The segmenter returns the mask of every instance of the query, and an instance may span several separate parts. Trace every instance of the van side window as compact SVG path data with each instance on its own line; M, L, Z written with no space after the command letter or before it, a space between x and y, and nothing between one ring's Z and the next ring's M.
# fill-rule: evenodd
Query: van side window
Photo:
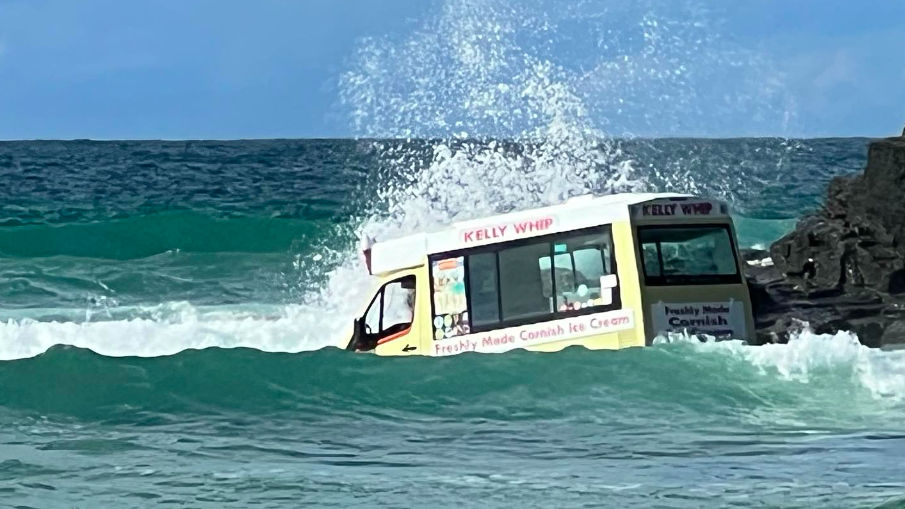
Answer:
M412 283L408 288L404 287L401 279L390 283L385 286L383 292L383 313L381 331L391 330L400 328L404 329L411 325L414 315L415 289Z
M500 321L497 262L496 253L485 253L469 256L469 280L470 284L469 297L471 304L471 322L473 326L478 327L496 323Z
M457 256L439 255L431 259L434 300L434 338L438 339L522 324L620 308L621 304L610 226L606 226L515 242L486 246L461 253ZM468 301L455 299L449 288L461 288ZM459 267L464 268L464 277L459 281Z
M550 286L551 273L549 268L545 271L539 267L538 261L545 257L549 258L550 248L549 243L542 243L507 249L499 252L499 276L500 298L502 306L502 320L511 320L549 314L553 311L550 299L544 295L543 288Z
M375 334L380 332L380 322L382 306L382 300L383 292L379 291L376 295L365 315L366 333Z
M617 285L617 279L612 270L609 236L594 234L563 239L554 243L555 289L555 306L558 311L565 312L612 304L614 299L614 290ZM550 269L549 257L539 261L542 268ZM545 289L545 296L552 297L552 287Z

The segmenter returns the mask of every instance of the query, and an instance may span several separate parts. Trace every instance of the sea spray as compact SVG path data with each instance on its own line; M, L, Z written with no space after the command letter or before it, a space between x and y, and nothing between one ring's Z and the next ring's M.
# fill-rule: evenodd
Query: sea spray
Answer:
M384 163L395 177L385 182L374 217L363 227L370 235L391 236L426 229L452 221L560 202L573 195L637 188L628 161L614 161L621 154L595 125L577 88L575 73L541 54L537 39L550 33L551 26L540 16L525 16L519 3L466 1L444 3L441 13L396 48L382 41L366 41L359 50L354 67L344 75L343 97L363 135L381 137L436 137L428 165L413 165L404 145L384 145Z
M385 146L383 163L401 178L388 180L382 194L377 219L366 226L370 231L391 236L455 219L559 202L570 195L644 189L696 192L730 198L745 178L738 165L726 160L719 177L702 181L693 174L699 161L693 152L659 162L636 161L620 147L633 132L665 134L689 121L702 134L717 121L738 117L763 121L774 135L783 131L794 106L788 102L781 75L760 56L735 49L718 29L718 15L691 3L618 2L599 6L585 2L477 0L448 0L414 32L403 38L364 39L341 83L341 96L360 135L374 138L436 139L434 158L429 165L414 165L400 145ZM735 91L716 100L705 93L720 72L738 72ZM506 151L486 144L460 143L468 139L512 140L523 149Z

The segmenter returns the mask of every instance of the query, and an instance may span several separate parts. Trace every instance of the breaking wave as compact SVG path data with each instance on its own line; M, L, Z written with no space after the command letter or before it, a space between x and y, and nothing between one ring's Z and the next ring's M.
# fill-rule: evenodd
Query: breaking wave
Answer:
M155 358L111 358L82 348L55 347L34 358L0 364L0 406L23 411L106 419L144 414L251 412L300 412L305 419L349 411L411 417L431 415L461 420L479 416L504 420L543 417L595 415L598 407L627 427L633 419L659 419L655 413L681 418L685 413L740 417L754 425L831 427L845 421L849 426L868 425L876 429L905 415L905 352L888 352L866 349L849 335L817 336L806 333L789 344L761 348L732 343L707 344L683 342L640 349L605 352L571 348L555 355L520 351L507 355L466 354L447 359L393 358L353 355L332 348L295 355L261 352L258 348L285 350L300 346L293 339L257 320L219 320L203 323L188 321L168 327L169 338L148 322L83 326L69 325L71 331L40 324L30 326L54 334L72 334L73 344L79 344L78 335L108 337L115 341L95 343L100 354L152 354ZM255 348L190 350L176 354L161 345L185 334L202 337L209 334L257 331ZM134 341L122 346L122 336L132 336ZM194 347L211 346L202 339ZM406 384L398 383L402 371ZM240 340L226 346L242 346ZM469 383L449 383L467 379Z

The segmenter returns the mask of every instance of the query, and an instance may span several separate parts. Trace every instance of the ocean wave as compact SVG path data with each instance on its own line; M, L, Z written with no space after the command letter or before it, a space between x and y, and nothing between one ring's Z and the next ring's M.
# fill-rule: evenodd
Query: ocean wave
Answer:
M905 417L905 352L869 350L846 332L831 336L804 334L787 345L752 347L735 342L703 343L695 341L616 351L590 351L577 347L553 354L518 351L506 354L467 354L446 358L384 358L331 348L308 351L304 333L318 324L289 312L272 320L221 316L172 322L149 320L116 321L85 324L8 323L0 328L4 359L29 356L51 344L62 344L30 358L0 362L0 406L23 411L106 419L121 413L297 412L311 414L355 411L385 419L402 412L408 418L439 417L460 419L489 418L501 420L568 417L596 421L604 414L625 427L657 418L656 413L677 415L710 413L710 418L740 420L754 426L833 426L842 419L850 425L878 426L894 416ZM259 348L232 348L251 345Z
M266 351L294 352L319 348L338 341L344 329L352 324L338 319L332 327L323 320L322 315L304 305L270 306L268 312L261 311L268 306L248 306L240 310L218 307L204 308L181 302L158 305L117 310L113 313L132 315L117 319L105 312L87 317L95 321L38 321L30 318L12 319L0 324L0 359L9 360L36 356L56 345L67 345L90 349L106 356L133 356L152 357L170 355L189 349L201 349L211 347L248 347Z
M739 341L718 342L701 341L694 337L678 336L675 341L694 352L724 355L753 368L762 376L817 387L839 383L861 387L877 399L899 404L905 400L905 350L882 350L870 348L862 344L854 333L839 331L834 334L816 334L806 327L793 335L787 344L768 344L760 346L751 346Z

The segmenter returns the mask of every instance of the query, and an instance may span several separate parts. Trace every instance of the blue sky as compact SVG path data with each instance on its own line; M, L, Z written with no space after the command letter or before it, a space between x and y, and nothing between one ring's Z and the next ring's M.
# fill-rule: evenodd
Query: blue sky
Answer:
M332 137L356 135L340 99L339 79L366 36L399 41L457 0L260 0L254 1L212 0L0 0L0 139L62 138L68 139ZM754 127L746 120L754 114L750 106L722 107L719 123L708 121L707 104L691 105L700 113L691 122L671 127L649 123L640 135L696 135L879 136L899 134L905 121L905 1L759 0L740 2L696 1L708 15L709 31L720 32L713 52L731 46L732 52L718 59L719 65L743 67L759 61L757 72L746 73L746 86L756 89L758 78L779 88L795 122L762 122ZM690 91L697 102L742 95L737 82L730 78L707 80L707 94ZM562 0L563 7L588 6L597 14L615 11L625 0ZM658 111L656 103L645 104L643 95L635 98L637 108ZM615 113L607 125L618 135L621 119ZM576 34L561 33L563 40L572 40ZM734 63L733 54L747 57ZM544 9L558 3L546 0Z

